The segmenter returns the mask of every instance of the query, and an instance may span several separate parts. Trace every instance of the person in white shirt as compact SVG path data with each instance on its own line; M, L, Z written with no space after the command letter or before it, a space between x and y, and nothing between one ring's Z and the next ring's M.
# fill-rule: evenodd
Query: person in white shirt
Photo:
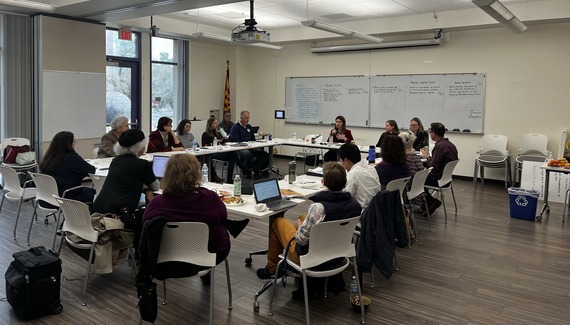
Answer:
M370 166L366 160L361 160L361 154L359 149L355 144L346 143L340 147L338 153L341 165L347 170L347 184L345 190L351 193L354 198L359 202L363 210L367 207L372 198L381 190L379 178L377 173L374 167Z

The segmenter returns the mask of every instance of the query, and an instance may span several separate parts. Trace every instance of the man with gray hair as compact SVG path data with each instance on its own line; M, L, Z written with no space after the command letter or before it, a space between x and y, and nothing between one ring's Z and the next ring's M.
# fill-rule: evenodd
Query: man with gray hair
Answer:
M111 130L102 136L97 154L97 158L115 157L116 153L114 152L113 147L118 140L122 133L123 133L129 129L129 121L127 117L123 116L117 116L110 122Z

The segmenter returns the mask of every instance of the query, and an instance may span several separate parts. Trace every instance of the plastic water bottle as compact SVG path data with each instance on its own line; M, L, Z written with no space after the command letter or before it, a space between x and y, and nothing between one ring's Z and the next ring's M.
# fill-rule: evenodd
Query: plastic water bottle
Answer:
M356 276L352 276L352 278L350 284L350 297L351 303L355 305L359 305L359 296L357 283Z
M198 146L196 140L193 140L192 143L192 148L193 152L197 152L198 150Z
M241 179L239 174L236 174L233 181L234 185L233 190L233 196L236 197L240 197L241 195Z
M208 182L208 169L207 164L204 164L202 168L202 182L203 184L207 184Z
M218 142L217 137L214 137L213 142L213 149L216 150L217 150L218 144Z
M296 132L293 132L293 140L296 141L297 139L297 137Z
M368 159L369 163L374 163L375 161L376 153L375 146L371 145L369 146Z

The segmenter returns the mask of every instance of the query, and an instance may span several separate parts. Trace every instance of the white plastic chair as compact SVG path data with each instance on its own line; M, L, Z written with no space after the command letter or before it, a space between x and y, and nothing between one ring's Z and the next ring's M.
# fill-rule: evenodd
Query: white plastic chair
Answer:
M444 195L444 191L450 190L452 195L455 208L455 215L457 218L457 206L452 185L452 174L454 169L459 161L460 160L456 160L447 163L444 168L441 179L437 181L439 182L437 187L431 186L424 186L429 190L439 192L444 210L445 216L445 223L447 224L448 219L445 202Z
M477 185L478 173L480 169L481 180L484 184L484 168L505 168L505 187L508 188L512 182L511 171L511 158L508 149L508 139L505 135L492 134L484 135L482 139L483 142L481 147L475 160L473 180L475 186Z
M525 161L544 162L551 156L551 152L547 150L548 141L548 137L544 134L532 133L528 133L523 136L521 143L521 147L518 151L518 154L515 160L515 169L514 182L520 181L522 170L523 162Z
M0 166L0 173L2 176L3 183L2 190L2 200L0 204L0 213L3 206L4 200L13 201L18 202L18 209L16 215L16 219L13 234L13 239L16 240L16 231L21 209L22 202L26 202L36 198L36 188L27 188L25 187L30 181L26 182L23 188L21 187L19 173L12 168L5 166Z
M53 214L56 225L52 245L52 249L55 250L56 237L60 222L60 213L59 205L55 197L59 196L57 184L54 178L48 175L38 173L28 172L37 189L33 213L28 232L27 239L28 246L30 243L30 237L34 219L37 224L37 214L39 209L47 214L44 223L48 224L48 217ZM55 207L44 207L40 205L40 200Z
M299 256L300 260L299 264L295 263L282 255L276 269L280 270L281 264L285 262L292 269L296 272L302 275L303 281L304 296L306 319L306 325L310 324L309 304L307 286L307 277L328 277L342 272L350 265L351 259L354 268L360 301L362 301L362 295L358 275L355 246L352 241L353 232L360 218L360 216L348 219L322 222L315 225L311 228L309 249L307 254ZM323 270L313 270L312 268L326 262L337 258L344 258L341 265L331 269ZM273 289L269 304L269 315L273 316L273 302L277 288L277 281L279 277L275 276L273 280ZM361 303L361 324L365 323L364 305Z
M405 178L396 179L389 182L386 187L386 190L391 191L398 190L400 194L401 201L404 214L405 217L406 215L404 199L404 193L405 189L410 177L403 177ZM408 245L409 249L411 247L412 235L412 229L409 227L407 227L408 233L408 239L409 237ZM413 233L415 234L416 231L415 226L415 222L412 218L412 216L410 213L410 226L413 226Z
M96 190L96 194L99 194L103 187L104 183L106 179L106 176L101 175L89 174L89 176L93 184L93 188Z
M4 138L0 143L0 154L3 155L4 149L9 145L15 146L19 146L30 145L29 139L25 138ZM35 169L37 166L37 161L30 164L22 165L17 164L13 163L6 163L2 162L0 165L10 167L17 171L26 171Z
M207 224L199 222L167 222L163 229L159 253L157 263L170 262L174 261L188 263L200 266L209 267L210 269L206 271L199 272L197 276L203 275L210 272L211 281L210 286L210 299L209 324L213 324L214 286L216 259L216 254L208 252L209 229ZM225 264L229 299L228 300L228 308L232 310L232 296L229 265L227 258ZM163 282L163 305L166 304L166 278Z
M95 245L99 236L99 232L93 229L91 221L90 212L88 207L85 203L73 200L54 197L55 200L66 217L62 227L62 235L59 247L60 251L64 240L73 247L82 250L90 250L89 257L87 261L87 271L85 277L83 290L82 305L86 306L86 292L91 266L94 256ZM68 239L66 235L68 231L82 238L86 242L77 243Z
M407 193L408 201L408 205L410 209L410 213L411 219L415 221L414 216L412 200L417 197L421 197L423 203L428 217L429 231L431 231L431 217L429 213L429 209L424 194L424 189L426 178L433 168L431 167L427 169L416 173L413 178L411 186ZM416 233L416 239L417 237L417 231Z

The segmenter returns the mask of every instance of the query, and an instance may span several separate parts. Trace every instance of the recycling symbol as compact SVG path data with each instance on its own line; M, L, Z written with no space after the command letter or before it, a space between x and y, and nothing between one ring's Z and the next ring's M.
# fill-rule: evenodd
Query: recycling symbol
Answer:
M524 207L528 205L528 201L526 197L526 196L519 195L515 200L515 201L518 206L520 206Z

